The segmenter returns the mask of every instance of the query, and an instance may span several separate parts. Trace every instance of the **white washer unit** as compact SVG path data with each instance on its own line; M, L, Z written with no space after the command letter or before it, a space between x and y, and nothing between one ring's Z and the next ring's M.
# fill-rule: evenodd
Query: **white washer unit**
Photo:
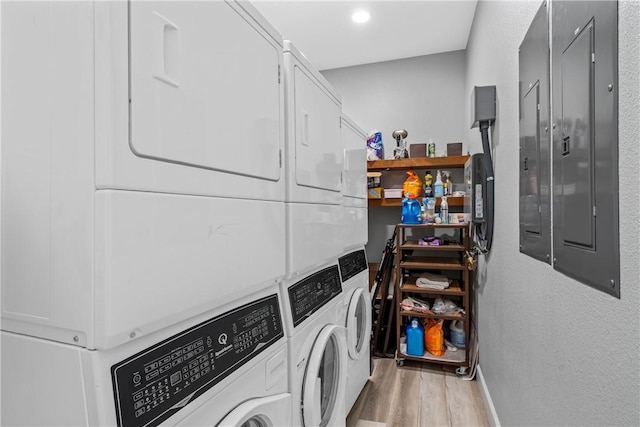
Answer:
M344 149L343 192L343 227L344 251L339 260L339 264L344 295L344 304L342 308L343 321L347 329L348 365L348 376L346 392L346 411L349 412L370 376L370 356L371 304L368 282L368 266L364 246L368 240L368 202L366 194L367 171L366 154L366 134L343 113L341 130L342 142Z
M342 251L341 178L344 156L340 138L341 99L331 86L290 41L284 41L284 74L287 124L286 129L286 177L287 253L287 278L299 277L337 258Z
M345 396L347 372L347 352L345 334L345 328L341 323L342 291L338 267L334 264L327 266L297 282L283 283L284 294L289 298L284 308L285 328L289 335L289 389L292 395L292 426L333 426L346 425Z
M369 273L365 250L360 248L339 258L339 265L344 295L342 312L342 320L346 327L348 355L348 374L346 390L346 412L350 411L369 378L371 371L370 344L372 320L371 299L369 288Z
M344 253L357 248L364 247L368 240L368 215L367 182L366 139L366 134L351 120L344 113L341 118L341 137L344 153L342 210L343 214L342 227L342 237L344 245Z
M285 181L281 159L284 146L284 89L279 76L284 56L281 36L249 4L230 1L186 2L179 1L55 2L3 2L2 97L2 329L91 349L113 348L182 321L267 286L285 276ZM236 280L247 264L237 250L248 241L262 253L252 259L252 274Z
M276 286L235 302L231 310L217 309L198 317L199 323L184 330L186 321L109 350L92 351L75 346L9 332L2 331L2 425L72 425L77 426L106 425L122 427L140 426L151 427L161 425L179 426L252 425L282 426L291 425L291 396L288 392L287 340L282 323L280 299Z

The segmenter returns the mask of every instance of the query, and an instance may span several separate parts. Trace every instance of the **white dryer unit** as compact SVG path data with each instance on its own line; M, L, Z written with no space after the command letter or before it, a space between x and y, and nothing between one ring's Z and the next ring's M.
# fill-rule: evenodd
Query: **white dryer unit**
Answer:
M2 425L72 425L77 426L106 425L122 427L139 426L209 426L248 423L252 425L291 425L291 396L288 392L287 339L284 333L280 308L280 298L275 287L258 293L251 299L247 298L234 302L234 308L228 311L214 310L199 318L201 322L182 331L183 323L108 350L92 350L4 331L2 335Z
M284 66L286 125L286 203L287 227L287 277L301 277L307 272L335 259L342 252L341 183L344 156L340 138L341 99L326 80L291 42L284 41Z
M341 118L341 138L344 151L343 186L342 209L343 213L342 228L342 236L345 252L364 246L368 240L368 214L367 183L366 134L353 121L343 114Z
M284 147L284 89L279 75L284 56L282 38L248 3L190 1L52 2L2 2L2 93L2 329L88 348L111 348L159 330L255 291L285 276L285 179L281 160ZM261 256L253 258L253 274L236 279L246 266L246 259L238 253L244 242L260 248Z
M346 412L350 411L369 378L371 371L370 345L372 321L371 298L369 290L369 273L365 250L359 249L339 258L339 265L344 295L342 313L342 318L346 327L348 355L348 374L346 390Z
M332 264L301 280L289 285L283 284L288 302L284 308L286 329L289 334L289 388L292 395L292 426L339 426L346 424L345 396L347 373L347 352L345 334L345 328L341 323L339 307L342 303L342 289L337 265Z

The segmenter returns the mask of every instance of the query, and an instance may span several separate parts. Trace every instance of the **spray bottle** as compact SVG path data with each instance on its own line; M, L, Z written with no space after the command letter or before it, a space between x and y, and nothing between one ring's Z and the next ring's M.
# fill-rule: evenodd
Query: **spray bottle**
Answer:
M444 195L443 190L443 184L440 170L437 171L436 180L434 186L434 194L436 197L440 197Z

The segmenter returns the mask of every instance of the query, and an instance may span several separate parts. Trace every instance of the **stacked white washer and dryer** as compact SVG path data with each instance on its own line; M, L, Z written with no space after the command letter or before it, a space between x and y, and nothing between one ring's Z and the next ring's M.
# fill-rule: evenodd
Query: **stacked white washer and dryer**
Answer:
M2 425L108 425L127 426L244 424L292 425L286 325L282 319L284 305L279 284L286 275L284 141L283 39L249 4L233 2L50 2L2 2L2 293ZM256 256L245 254L256 247Z
M343 217L342 222L343 230L342 234L344 243L342 256L338 259L344 295L342 317L347 333L348 363L348 375L346 391L346 412L350 411L369 378L371 369L370 352L370 336L372 317L369 283L368 265L364 246L368 239L368 205L366 195L366 134L353 121L343 114L341 130L342 144L344 148L343 193L342 203Z
M344 156L340 137L341 99L331 86L291 42L285 41L284 70L287 124L286 137L286 197L285 206L287 221L287 278L282 284L283 293L288 299L285 309L285 326L289 339L289 381L292 398L292 426L331 426L344 425L346 417L345 397L347 373L346 329L342 318L343 295L337 259L342 252L342 211L341 178Z

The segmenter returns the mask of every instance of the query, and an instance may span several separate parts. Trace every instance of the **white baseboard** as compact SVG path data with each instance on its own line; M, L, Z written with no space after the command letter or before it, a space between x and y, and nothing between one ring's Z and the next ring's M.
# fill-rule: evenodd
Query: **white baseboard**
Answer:
M486 383L480 365L478 365L477 370L477 377L479 384L479 390L482 398L489 424L493 427L501 427L501 425Z

